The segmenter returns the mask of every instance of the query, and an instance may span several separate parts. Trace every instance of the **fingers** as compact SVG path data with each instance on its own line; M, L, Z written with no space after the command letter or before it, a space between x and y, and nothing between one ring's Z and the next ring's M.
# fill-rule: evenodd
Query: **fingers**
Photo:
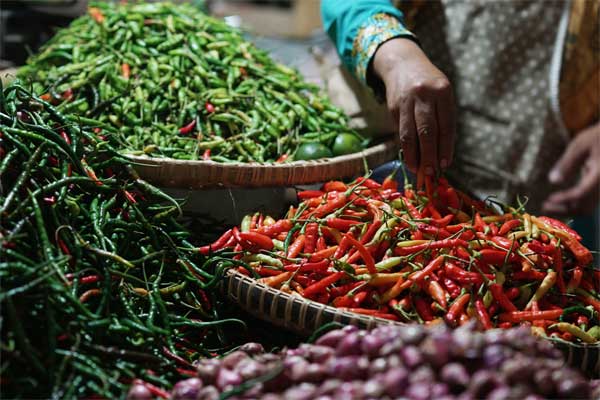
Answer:
M583 172L580 180L577 185L566 190L560 191L553 194L543 203L543 212L553 214L565 215L574 214L578 214L590 212L598 205L600 184L600 168L598 163L593 162Z
M429 175L433 175L438 168L438 127L436 117L435 102L424 100L418 97L415 102L415 118L416 130L419 147L419 164L424 170L425 174Z
M446 169L451 163L453 158L454 148L455 131L456 127L455 122L455 108L453 94L449 87L445 95L439 96L436 106L436 113L438 124L438 147L439 165L441 169Z
M400 109L398 114L399 116L399 130L400 142L403 154L404 163L411 172L416 172L418 165L418 146L414 114L414 104L411 100L407 100Z
M584 135L578 135L567 147L565 151L561 157L551 170L548 176L548 179L551 183L558 184L565 182L575 174L579 168L583 160L590 150L590 147L585 145L585 141L581 140Z

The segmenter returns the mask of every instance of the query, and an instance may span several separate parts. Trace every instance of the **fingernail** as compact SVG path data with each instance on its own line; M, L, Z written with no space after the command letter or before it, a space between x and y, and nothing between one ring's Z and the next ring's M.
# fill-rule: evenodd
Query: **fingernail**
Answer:
M434 171L432 167L431 166L427 166L426 168L425 166L425 174L428 175L433 175L434 173Z
M552 183L558 183L562 181L562 176L561 172L557 169L552 169L554 170L551 170L548 176L549 181Z
M440 167L444 169L447 168L448 164L448 163L447 159L443 158L442 158L440 162Z

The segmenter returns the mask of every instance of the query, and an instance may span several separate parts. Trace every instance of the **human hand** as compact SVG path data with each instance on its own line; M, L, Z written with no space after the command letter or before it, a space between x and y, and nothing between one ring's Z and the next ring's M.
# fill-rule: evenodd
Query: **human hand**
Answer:
M428 175L433 175L436 171L447 168L452 161L454 146L455 124L455 108L452 90L447 77L432 64L416 43L409 39L399 38L384 42L376 52L372 63L373 71L385 84L387 105L395 121L398 121L400 139L405 164L413 173L420 167Z
M549 174L548 178L550 182L557 184L568 182L574 182L569 188L552 193L543 204L542 209L543 213L563 215L590 214L598 205L600 194L600 122L580 132L569 144L561 157ZM576 181L578 171L580 175Z

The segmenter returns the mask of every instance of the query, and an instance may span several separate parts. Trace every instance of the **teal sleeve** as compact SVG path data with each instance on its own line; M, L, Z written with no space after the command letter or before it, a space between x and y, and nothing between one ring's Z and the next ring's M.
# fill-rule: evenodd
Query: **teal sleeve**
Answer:
M402 13L387 0L321 0L321 7L322 18L325 30L334 43L344 65L358 78L363 82L367 83L367 73L369 64L379 45L392 38L399 37L407 37L414 38L413 34L404 27Z

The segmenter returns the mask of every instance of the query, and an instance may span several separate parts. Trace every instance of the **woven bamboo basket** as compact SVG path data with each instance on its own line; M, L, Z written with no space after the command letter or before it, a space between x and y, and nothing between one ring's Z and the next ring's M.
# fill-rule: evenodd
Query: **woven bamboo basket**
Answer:
M403 323L349 312L306 299L298 295L289 294L262 284L253 278L230 270L227 274L224 283L224 289L229 299L236 303L247 312L258 318L301 335L308 336L325 324L332 322L336 322L346 325L354 325L361 328L368 329L382 325L406 325ZM585 345L575 344L558 339L550 339L554 346L562 351L568 364L581 370L591 377L600 377L600 345Z
M353 177L364 173L365 163L370 169L393 159L397 158L399 146L396 140L388 140L359 152L347 155L317 160L292 162L279 164L269 163L262 164L256 163L234 163L228 164L209 161L197 161L179 160L167 158L153 158L145 156L127 156L141 165L134 166L140 176L152 183L163 188L181 188L194 189L214 187L252 187L289 186L321 182L329 180Z

